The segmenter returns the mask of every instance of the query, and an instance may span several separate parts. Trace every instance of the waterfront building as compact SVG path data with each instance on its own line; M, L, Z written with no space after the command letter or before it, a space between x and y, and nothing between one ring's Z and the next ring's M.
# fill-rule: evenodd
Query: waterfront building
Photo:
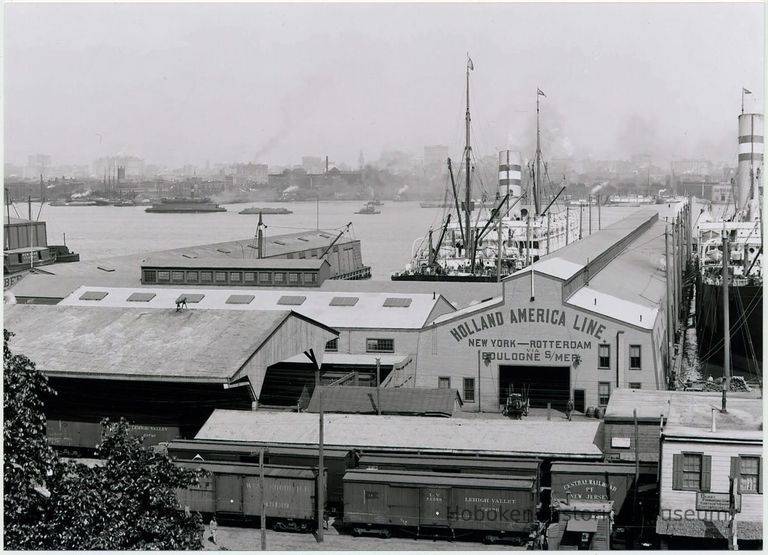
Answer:
M661 430L659 510L656 532L663 537L663 546L684 549L726 549L735 535L740 548L761 548L763 535L763 450L762 399L728 398L727 412L721 412L721 398L719 394L676 395L671 399L668 416Z

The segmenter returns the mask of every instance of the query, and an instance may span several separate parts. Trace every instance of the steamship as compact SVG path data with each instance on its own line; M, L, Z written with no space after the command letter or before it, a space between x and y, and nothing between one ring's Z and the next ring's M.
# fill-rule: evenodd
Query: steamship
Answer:
M196 213L219 212L225 212L226 208L222 207L212 202L210 198L180 197L174 197L172 198L162 198L159 202L155 202L152 206L145 209L146 213Z
M570 210L559 210L553 205L564 190L564 185L544 207L543 188L546 169L541 152L539 119L540 111L540 98L547 96L538 88L536 98L537 129L535 158L528 168L528 189L524 194L522 185L523 167L521 153L506 149L499 153L498 186L494 201L487 208L486 203L473 200L472 184L469 82L470 72L474 70L472 61L468 59L466 74L466 109L465 118L464 179L463 198L459 194L450 158L448 164L452 195L436 241L430 228L427 237L415 242L411 258L404 271L391 275L393 281L496 281L536 261L541 257L579 239L580 227L576 217L571 218Z
M726 271L732 369L734 375L748 377L760 377L762 373L763 288L762 266L763 258L762 216L761 211L763 196L763 114L743 113L738 118L739 135L738 182L733 193L733 203L717 214L711 204L700 212L697 230L699 272L697 282L697 332L699 340L700 360L705 375L719 374L724 364L724 261Z

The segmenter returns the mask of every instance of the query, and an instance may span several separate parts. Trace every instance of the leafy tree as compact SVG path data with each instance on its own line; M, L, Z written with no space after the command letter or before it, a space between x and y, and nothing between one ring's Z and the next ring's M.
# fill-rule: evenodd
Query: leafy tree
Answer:
M163 453L142 446L140 438L130 435L128 423L122 419L116 423L105 421L102 443L95 454L101 462L90 466L80 463L70 462L57 470L51 486L50 529L57 542L53 547L57 549L120 550L185 550L202 548L202 521L199 515L180 512L175 488L185 488L197 481L196 474L176 465Z
M46 440L46 421L43 412L43 397L55 394L48 384L47 378L36 370L34 363L22 355L14 355L7 345L13 334L4 330L4 483L5 549L110 549L153 550L160 549L183 550L202 548L202 522L199 515L186 514L179 510L175 489L189 486L198 479L195 473L178 467L163 453L142 446L142 440L130 434L129 424L124 420L111 424L105 420L101 444L96 451L97 461L90 465L72 461L60 462Z
M38 549L46 547L48 539L45 528L44 516L48 511L49 495L46 484L56 465L56 456L46 441L46 422L43 412L43 396L54 394L45 376L37 371L33 362L23 355L13 354L9 348L9 341L13 334L4 329L4 516L4 544L7 549Z

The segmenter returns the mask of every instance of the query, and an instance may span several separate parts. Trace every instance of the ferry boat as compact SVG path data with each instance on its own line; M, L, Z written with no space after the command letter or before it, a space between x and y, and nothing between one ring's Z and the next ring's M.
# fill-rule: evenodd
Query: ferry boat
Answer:
M472 183L469 84L470 71L475 70L469 58L466 73L466 96L464 166L464 178L465 182L463 199L459 197L450 158L448 162L448 172L451 181L452 201L441 226L436 244L433 240L433 230L429 230L427 237L415 242L411 258L404 271L392 275L390 279L400 281L496 281L536 261L540 258L580 238L578 211L569 209L561 210L555 207L554 203L564 190L564 186L544 205L544 166L540 141L540 98L547 96L538 88L536 97L537 129L535 158L529 166L528 190L524 193L522 184L523 170L522 156L518 151L504 150L499 153L499 179L494 201L489 207L472 199Z
M287 209L282 207L277 208L271 207L260 208L256 207L249 207L238 212L239 214L248 215L264 214L265 215L282 215L293 214L293 211Z
M763 114L742 113L738 119L739 133L738 181L733 205L714 205L710 203L699 213L697 225L697 252L699 269L696 294L697 334L700 352L699 359L705 374L716 373L724 364L726 351L724 347L725 314L724 297L726 289L730 335L730 359L734 375L760 378L762 373L763 301L763 233L761 212L763 197ZM724 272L727 282L724 288Z
M378 210L376 210L374 201L370 201L364 205L361 209L355 212L355 214L366 214L368 215L378 214L382 213Z
M226 212L226 208L221 207L217 204L212 202L210 198L197 198L193 197L184 197L162 198L159 203L155 202L152 206L145 209L146 213L196 213L219 212Z

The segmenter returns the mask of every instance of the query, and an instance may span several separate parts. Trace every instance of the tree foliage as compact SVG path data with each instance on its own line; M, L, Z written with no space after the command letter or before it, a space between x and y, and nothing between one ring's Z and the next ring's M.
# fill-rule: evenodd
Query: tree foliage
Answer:
M25 356L12 354L7 344L12 335L6 329L4 349L4 485L5 545L6 549L133 550L171 549L176 550L200 549L202 545L202 522L199 515L186 514L179 510L175 489L189 486L197 480L195 473L181 468L172 463L166 454L142 446L142 439L131 435L129 424L124 420L114 423L105 422L102 440L92 464L59 460L47 443L43 398L54 393L46 379Z

